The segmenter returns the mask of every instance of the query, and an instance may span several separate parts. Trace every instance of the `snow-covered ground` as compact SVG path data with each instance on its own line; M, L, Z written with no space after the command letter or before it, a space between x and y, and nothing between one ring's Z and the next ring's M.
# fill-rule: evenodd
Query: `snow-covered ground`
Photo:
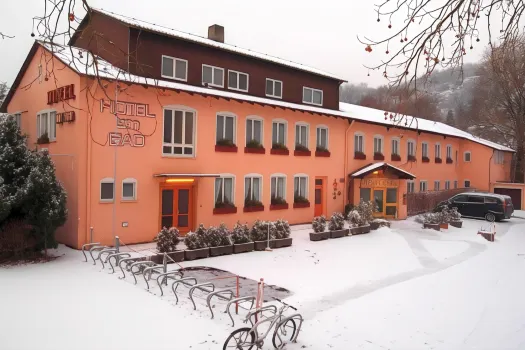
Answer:
M309 242L307 229L296 228L293 232L294 242L291 248L214 258L191 262L184 262L182 266L210 266L254 279L264 278L267 283L287 288L293 293L287 300L306 317L298 343L286 348L294 349L525 349L525 229L525 219L514 218L496 225L496 242L490 243L475 233L486 223L478 220L465 220L463 229L452 228L441 232L420 229L420 225L410 220L394 222L391 229L382 228L369 234L319 242ZM56 253L64 255L51 263L13 267L0 270L0 349L47 349L60 350L83 349L222 349L222 344L231 331L243 325L237 315L234 329L222 312L225 303L217 302L214 310L216 317L212 321L201 294L197 299L197 312L187 300L187 289L179 294L181 302L177 305L169 287L165 289L165 296L161 297L157 285L147 292L143 279L135 286L132 278L118 279L120 273L110 274L110 270L84 262L81 253L61 246ZM271 337L263 349L271 349ZM525 212L515 212L525 218Z

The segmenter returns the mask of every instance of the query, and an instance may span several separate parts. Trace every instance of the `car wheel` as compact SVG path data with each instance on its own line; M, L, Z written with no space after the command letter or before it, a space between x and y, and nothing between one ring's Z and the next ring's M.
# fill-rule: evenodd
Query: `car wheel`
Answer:
M485 219L490 222L494 222L496 220L496 216L492 213L486 213L485 215Z

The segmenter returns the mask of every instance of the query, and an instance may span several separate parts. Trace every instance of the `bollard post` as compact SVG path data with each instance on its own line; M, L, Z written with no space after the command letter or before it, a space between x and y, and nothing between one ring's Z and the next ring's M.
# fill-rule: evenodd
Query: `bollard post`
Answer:
M119 236L115 236L115 245L116 253L119 253L120 243ZM116 256L116 264L118 265L120 260L120 256Z
M236 298L239 298L239 277L237 274L236 279ZM236 314L238 314L238 306L239 308L238 302L236 302Z
M268 222L268 226L267 239L267 246L265 250L267 251L271 251L270 244L270 222Z
M92 227L90 227L90 243L93 243L93 232L94 228Z
M167 273L167 253L164 253L163 260L163 273ZM165 284L166 286L167 284L167 278L164 278Z

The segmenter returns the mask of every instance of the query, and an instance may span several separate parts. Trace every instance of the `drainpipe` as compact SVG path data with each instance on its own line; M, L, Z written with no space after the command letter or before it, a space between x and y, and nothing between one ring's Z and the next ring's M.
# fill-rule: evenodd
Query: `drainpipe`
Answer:
M346 204L346 199L347 187L348 172L347 174L348 158L348 135L349 131L353 128L355 121L356 120L352 120L350 124L347 128L345 134L345 141L344 162L344 180L343 201L343 211Z
M489 173L488 188L488 192L490 192L491 178L491 165L493 157L495 153L495 149L493 149L493 151L492 155L489 160Z
M91 219L91 192L92 155L92 145L90 132L90 128L91 128L89 115L86 115L86 142L87 146L86 161L87 166L86 173L87 178L86 189L86 222L85 231L86 233L85 242L93 243L93 229ZM89 102L86 97L86 103L90 103ZM95 110L94 108L91 113Z

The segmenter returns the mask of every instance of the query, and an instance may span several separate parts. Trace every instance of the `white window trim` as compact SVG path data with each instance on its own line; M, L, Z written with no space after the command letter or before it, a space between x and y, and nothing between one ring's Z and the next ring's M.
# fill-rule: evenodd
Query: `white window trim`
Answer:
M464 184L463 188L471 188L471 184L472 186L471 180L468 179L464 179ZM469 183L469 187L466 186L466 182L468 181Z
M232 203L235 207L236 183L236 175L228 173L221 173L218 178L231 178L233 179L232 188ZM214 201L214 205L215 205L217 196L215 185L215 181L214 184L214 198L213 196ZM222 200L224 203L224 180L222 183L222 190L223 196Z
M264 118L255 115L251 115L247 117L246 116L245 127L246 127L248 122L253 120L260 121L261 123L261 146L265 147L264 146ZM248 142L248 136L246 132L245 133L245 146ZM252 124L252 134L254 130L253 125Z
M297 140L297 136L296 127L299 126L306 126L306 134L307 132L306 139L306 146L309 150L310 148L309 144L310 142L310 124L302 121L295 123L294 128L295 140L294 147L295 149L295 145L298 144Z
M470 151L466 151L464 152L464 156L463 158L464 162L471 162L472 160L472 152ZM470 160L466 160L466 154L468 153L470 157Z
M21 130L21 119L22 113L21 111L17 111L15 112L9 113L7 114L12 115L20 130Z
M232 141L234 145L237 145L237 123L238 119L237 115L231 112L223 111L221 112L217 112L216 115L215 137L215 142L217 142L218 122L218 117L219 115L227 117L233 117L234 121L233 126L234 130L233 131L233 141ZM223 131L225 132L225 127ZM227 123L225 123L224 128L226 124Z
M358 152L360 152L364 154L366 154L366 146L365 148L366 140L365 133L358 131L354 133L353 143L354 145L354 154ZM363 140L362 145L362 150L360 151L357 150L356 143L356 136L362 136Z
M411 193L415 193L415 181L413 180L407 180L407 193ZM413 191L411 192L409 190L410 184L412 185L413 189Z
M246 183L246 178L258 178L260 179L259 184L259 190L260 196L259 201L262 202L263 202L263 177L261 174L253 173L249 173L251 174L247 174L244 176L243 187L244 185L244 189L243 206L247 195L246 190L247 192Z
M391 140L390 144L391 150L391 155L393 155L395 154L401 157L401 139L398 137L392 137ZM394 153L393 141L397 141L398 147L398 152L396 153Z
M272 128L271 143L273 147L273 124L276 123L281 123L285 125L285 134L284 136L285 146L289 147L288 146L288 132L289 134L288 125L288 121L284 119L280 119L278 118L272 120Z
M161 77L175 80L184 81L186 82L188 77L188 64L189 66L188 60L183 59L175 57L164 55L162 55L161 62ZM164 58L168 58L173 60L173 76L168 76L163 74L164 60ZM185 78L184 79L176 77L176 62L178 61L185 62L186 64Z
M429 146L428 142L422 142L421 152L422 156L423 157L430 158L429 155ZM423 152L423 148L424 149L423 145L426 145L426 151L427 149L426 156Z
M440 191L441 189L441 181L439 180L434 180L434 191ZM438 186L435 185L438 184ZM437 189L435 188L438 187Z
M284 87L283 81L269 78L266 78L266 83L269 81L271 81L273 85L273 90L275 93L275 82L279 82L281 85L281 95L269 94L266 91L266 84L265 87L265 95L268 97L282 99L283 91L283 85Z
M441 146L441 145L439 142L434 144L434 152L435 158L444 159L441 156L442 151ZM436 150L439 145L439 155L436 151Z
M102 203L111 203L115 200L116 192L115 182L113 178L108 177L100 180L99 187L99 201ZM102 199L102 184L105 183L109 183L113 184L113 198L111 199Z
M57 113L55 109L43 109L45 110L41 110L36 113L37 117L36 128L37 126L37 132L36 134L38 139L41 135L39 134L38 125L39 127L38 119L41 114L46 114L47 112L48 118L48 129L50 132L51 128L51 116L50 118L51 113L55 113L55 117L53 120L56 124L56 113ZM56 141L56 126L55 128L55 134L52 138L49 132L48 133L49 141Z
M415 157L417 153L416 146L417 143L416 142L414 139L408 139L407 142L407 155L413 156ZM411 142L413 146L413 152L411 155L409 152L409 146L408 146Z
M450 190L451 188L450 184L450 180L446 180L445 183L444 189L446 190Z
M377 134L373 136L374 142L374 146L373 144L374 149L374 153L380 153L384 155L384 147L385 149L384 141L384 137L381 135ZM375 141L376 139L380 139L381 141L381 148L379 152L376 152L375 147ZM355 140L354 141L355 143Z
M323 90L313 88L305 86L303 86L303 97L302 99L303 103L308 104L319 106L322 106L323 104L324 98L324 94ZM313 92L316 91L317 91L321 93L321 102L320 104L316 103L313 102ZM312 90L312 101L305 101L305 92L304 94L305 89L308 89Z
M299 177L306 177L306 194L305 198L309 200L309 185L310 187L309 177L307 174L303 173L299 173L294 175L294 182L293 187L294 185L293 191L293 195L295 199L295 179Z
M198 122L197 114L197 110L186 106L180 105L167 105L162 107L162 134L161 151L162 157L183 158L197 158L197 120ZM191 155L180 154L166 153L163 152L163 146L169 146L173 147L177 144L164 143L163 139L164 125L164 109L177 110L187 112L192 112L194 116L193 127L193 154Z
M451 144L447 144L446 147L446 159L453 159L452 156L453 158L453 151L452 146ZM448 151L450 148L450 158L448 156Z
M457 189L459 185L458 180L454 180L453 183L453 184L454 187L452 188Z
M138 197L137 194L137 188L138 188L137 184L137 180L133 178L124 178L126 179L122 180L122 184L121 191L122 189L121 196L121 200L124 201L136 201ZM134 195L131 199L131 197L124 197L124 184L131 184L129 183L133 184L133 191Z
M232 70L229 69L228 72L228 89L231 90L239 91L244 92L248 92L249 90L249 75L248 73ZM236 88L230 87L230 81L229 74L230 72L238 74L237 75L237 86L239 86L239 75L241 74L246 75L247 79L247 87L246 89Z
M272 197L271 188L273 178L277 178L281 177L284 178L284 195L282 199L283 199L288 202L287 199L287 175L282 173L275 173L270 175L270 201Z
M201 75L201 82L202 84L206 84L209 86L224 88L225 74L225 69L223 68L210 65L206 64L202 64ZM206 83L203 81L204 73L203 75L204 67L208 67L212 68L212 83ZM213 83L214 79L214 69L218 69L222 71L222 77L223 77L221 85L215 84Z
M317 147L318 142L317 137L317 133L318 129L325 129L327 137L326 138L326 149L329 150L330 150L330 134L328 125L320 124L316 126L316 149Z
M421 192L428 192L428 181L426 180L420 180L419 191ZM422 188L422 183L426 184L425 185L425 189L426 190L422 191L421 186Z

